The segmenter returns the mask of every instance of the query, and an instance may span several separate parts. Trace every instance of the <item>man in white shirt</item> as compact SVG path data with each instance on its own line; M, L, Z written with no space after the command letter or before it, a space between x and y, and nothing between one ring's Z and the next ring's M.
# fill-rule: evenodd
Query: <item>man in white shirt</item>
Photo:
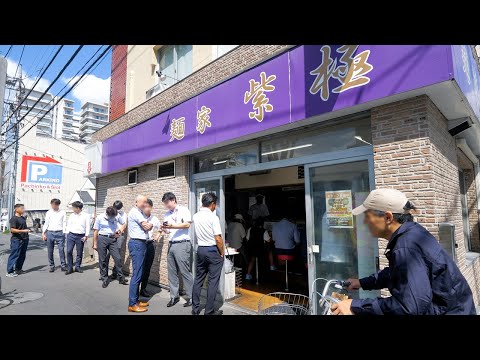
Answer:
M116 242L121 255L122 251L122 247L126 238L125 234L125 230L127 226L128 219L128 215L123 209L123 204L121 200L116 200L112 206L117 209L118 216L122 219L123 223L119 228L120 232L120 236L118 237ZM112 269L111 279L113 280L117 279L117 273L115 265ZM108 275L108 267L110 259L110 253L111 252L107 251L106 259L105 260L107 265L106 270L107 268L107 277Z
M97 216L94 226L93 249L98 252L100 273L102 280L102 287L105 288L109 285L109 280L107 274L107 264L105 260L107 252L109 250L114 260L114 265L117 269L119 283L126 286L129 282L126 280L122 271L122 266L120 254L116 242L120 234L120 230L119 229L123 222L122 218L118 216L117 210L112 206L106 208L106 210L104 214Z
M147 286L151 268L154 260L155 253L155 249L154 240L157 242L161 235L161 233L157 233L154 238L154 231L160 229L161 225L160 221L157 217L152 214L153 206L153 202L151 199L147 199L147 205L144 209L144 213L147 218L147 222L151 223L153 227L148 233L148 238L146 242L147 247L144 261L144 265L142 278L140 288L140 295L149 298L153 296L145 290Z
M84 244L87 240L90 232L90 216L82 211L83 207L83 203L79 201L72 202L73 213L69 217L67 223L66 235L67 237L67 264L68 268L66 274L67 275L74 273L73 266L73 250L76 246L76 255L75 272L84 273L80 268L82 261Z
M42 235L43 240L47 242L48 258L50 268L49 272L55 272L55 266L53 253L54 251L54 245L57 244L61 265L61 270L66 272L65 251L64 253L66 225L66 214L64 210L60 210L61 201L55 198L51 200L51 209L47 211L43 228Z
M168 211L165 215L162 229L165 233L170 235L167 259L168 274L168 278L170 290L170 300L166 307L174 306L179 300L179 277L182 276L183 280L183 285L186 293L187 301L183 307L191 306L192 291L193 285L193 278L191 270L191 262L192 246L189 234L189 229L192 221L190 212L187 207L178 206L175 195L171 192L166 192L161 199Z
M149 306L148 302L139 301L139 288L142 280L144 263L147 246L146 242L149 238L149 231L153 229L153 225L147 221L147 218L144 213L144 210L147 205L147 197L143 195L138 195L136 198L135 207L132 208L128 214L128 234L130 238L128 244L129 253L131 257L132 273L129 290L129 301L128 312L144 312L148 311L147 307Z
M202 195L202 208L193 216L194 232L197 243L197 256L196 275L193 288L192 305L192 315L199 315L200 311L200 297L201 289L208 273L208 279L207 300L205 310L205 315L222 315L222 310L215 312L214 307L215 298L218 288L223 267L224 259L224 246L220 222L215 213L217 197L214 193L210 192Z
M251 217L253 221L254 221L260 217L265 218L269 216L269 212L268 208L266 204L264 204L264 199L263 195L257 195L256 198L256 203L252 205L249 209L248 213Z

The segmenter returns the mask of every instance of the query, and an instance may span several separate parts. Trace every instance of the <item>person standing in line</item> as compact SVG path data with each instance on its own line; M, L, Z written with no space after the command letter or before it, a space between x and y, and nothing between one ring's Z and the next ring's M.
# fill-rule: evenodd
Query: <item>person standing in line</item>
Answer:
M120 253L125 239L125 230L127 226L128 221L127 217L127 213L123 209L123 204L121 200L116 200L112 206L117 209L118 216L122 218L123 222L119 229L120 231L120 235L117 239L117 245L119 249ZM112 272L110 277L112 281L113 280L117 279L117 273L115 265L112 269ZM110 259L110 252L108 249L107 252L106 259L105 259L107 267L107 277L108 275L108 270Z
M161 226L160 220L156 216L152 215L153 206L153 202L151 199L147 199L147 205L144 210L148 222L152 224L153 228L148 232L149 237L146 243L146 252L145 256L143 272L142 277L140 288L140 295L149 298L153 296L147 292L146 288L147 286L151 268L154 260L155 252L155 248L154 241L158 241L162 233L158 233L154 238L154 230L159 230Z
M224 246L221 229L220 221L214 212L216 208L217 197L214 193L210 192L202 195L202 208L193 216L194 232L197 243L197 256L196 275L193 288L192 307L192 315L199 315L200 311L200 297L201 289L208 273L208 279L207 300L205 310L205 315L220 315L224 312L220 310L215 313L214 306L215 298L223 268L224 260Z
M264 227L264 221L263 217L259 217L254 223L252 227L248 229L246 236L247 244L247 251L250 258L246 275L245 280L250 281L253 279L252 272L256 262L256 259L262 257L265 251L265 244L263 243L270 241L270 236L267 231Z
M109 285L109 280L107 274L107 264L105 260L107 251L109 250L114 260L114 265L117 269L119 283L126 286L128 282L125 278L122 270L120 254L116 242L120 232L119 227L124 224L122 218L118 216L117 211L114 207L110 206L106 210L104 214L99 215L96 219L94 226L93 249L98 251L100 272L102 279L102 287L105 288Z
M300 244L300 234L298 229L296 225L292 220L292 216L284 217L280 222L273 224L272 229L272 239L274 243L275 247L275 255L295 255L295 247Z
M10 245L10 253L7 265L7 277L15 277L24 272L22 269L26 257L26 253L29 241L29 233L31 230L27 228L26 220L23 216L24 212L24 204L15 204L14 208L15 214L10 220L10 231L12 235Z
M164 218L164 223L161 228L166 233L170 235L167 259L168 277L170 292L170 300L166 307L174 306L180 300L179 291L179 277L182 276L187 299L186 303L182 306L187 307L192 305L192 298L193 278L191 270L191 260L192 246L189 234L189 230L192 220L190 211L186 208L177 204L176 196L171 192L167 192L162 196L162 201L168 210Z
M260 217L267 218L270 214L267 206L264 202L264 196L260 194L259 194L257 195L256 196L256 203L251 206L250 207L248 213L253 221L254 221Z
M67 223L66 235L67 237L67 270L66 275L72 274L74 272L73 267L73 250L76 246L76 255L75 272L83 273L80 267L82 262L84 245L87 240L90 233L90 216L82 211L83 207L83 203L79 201L72 202L73 213L69 217Z
M43 240L47 242L48 258L50 268L49 272L52 273L55 271L54 255L54 245L57 244L61 265L61 270L66 271L65 253L64 251L65 243L66 221L66 214L64 210L60 210L61 201L55 198L51 200L51 209L47 211L43 228L42 236Z
M132 275L129 290L129 301L128 312L143 312L147 311L148 303L139 301L139 287L141 283L145 261L145 257L147 249L147 245L146 241L150 238L148 232L153 229L153 224L149 223L148 222L144 212L145 208L147 205L147 197L143 195L138 195L134 206L128 215L128 234L130 238L128 244L128 248L132 262Z
M246 233L244 225L246 224L241 214L235 214L232 220L228 225L227 230L228 230L227 241L230 247L235 249L240 255L241 259L240 263L242 267L247 267L248 263L246 247L245 241Z

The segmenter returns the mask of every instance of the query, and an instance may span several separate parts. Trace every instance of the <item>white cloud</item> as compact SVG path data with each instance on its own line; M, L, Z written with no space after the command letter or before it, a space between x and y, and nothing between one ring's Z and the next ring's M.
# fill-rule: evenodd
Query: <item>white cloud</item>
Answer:
M71 94L74 97L80 101L82 105L86 102L109 103L110 91L110 77L106 79L103 79L91 74L86 76L85 76L67 97ZM71 86L78 80L79 76L77 76L70 82L69 87ZM62 79L66 83L71 79Z
M20 67L17 73L17 77L21 76L24 80L24 84L26 88L30 88L36 82L37 78L33 76L29 77L29 74L22 69L21 74L20 73ZM18 64L15 60L7 59L7 75L14 78ZM50 81L44 78L41 78L38 83L35 87L35 90L41 91L45 91L48 87L50 85Z

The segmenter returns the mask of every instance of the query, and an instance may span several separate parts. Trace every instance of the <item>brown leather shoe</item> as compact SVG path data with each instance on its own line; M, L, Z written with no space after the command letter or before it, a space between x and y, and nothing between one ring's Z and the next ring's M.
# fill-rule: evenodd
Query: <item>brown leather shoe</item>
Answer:
M149 303L148 302L144 302L140 301L136 304L140 307L143 307L144 308L149 306Z
M138 303L137 305L131 306L128 307L128 312L145 312L149 310L147 308L138 306Z

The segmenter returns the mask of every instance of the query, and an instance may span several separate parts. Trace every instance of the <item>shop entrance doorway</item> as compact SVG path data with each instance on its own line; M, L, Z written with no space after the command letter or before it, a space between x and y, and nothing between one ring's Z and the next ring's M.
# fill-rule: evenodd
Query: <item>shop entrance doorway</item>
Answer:
M306 232L305 191L304 166L302 165L233 175L224 177L224 194L225 202L226 242L230 248L235 248L239 254L233 256L237 273L241 273L241 279L237 276L241 283L239 291L245 293L254 292L260 295L280 291L286 291L288 281L288 291L301 294L308 295L307 236ZM286 229L290 227L294 229L293 233L275 233L279 238L273 237L272 226L283 220L284 224L287 220L291 225L283 225ZM286 263L279 255L279 248L292 247L290 260ZM245 229L245 238L240 240L241 232L238 224ZM264 232L258 230L263 224ZM285 276L288 267L288 279Z

